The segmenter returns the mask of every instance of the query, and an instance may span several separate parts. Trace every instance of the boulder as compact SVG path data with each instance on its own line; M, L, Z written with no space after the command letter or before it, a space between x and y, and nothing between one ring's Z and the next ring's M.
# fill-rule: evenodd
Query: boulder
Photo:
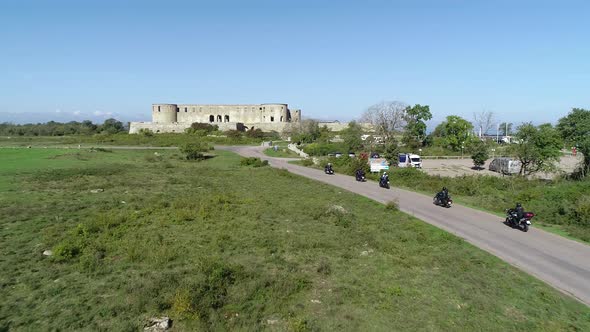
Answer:
M168 317L162 317L160 318L150 318L149 320L144 327L144 331L157 332L159 332L166 331L172 327L172 320Z

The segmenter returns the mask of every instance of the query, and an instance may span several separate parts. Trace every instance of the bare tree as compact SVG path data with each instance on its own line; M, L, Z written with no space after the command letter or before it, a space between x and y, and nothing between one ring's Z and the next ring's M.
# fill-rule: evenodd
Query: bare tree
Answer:
M494 116L493 112L484 110L478 113L474 113L474 118L475 130L477 131L481 130L481 134L486 134L494 125Z
M370 106L363 114L360 121L372 124L377 134L381 136L386 140L391 137L394 133L402 131L406 124L405 117L407 104L397 101L383 101L383 102Z

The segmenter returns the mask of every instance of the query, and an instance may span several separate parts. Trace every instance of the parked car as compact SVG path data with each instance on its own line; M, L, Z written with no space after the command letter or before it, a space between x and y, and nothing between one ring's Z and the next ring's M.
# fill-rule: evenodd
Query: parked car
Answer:
M521 165L520 161L510 158L506 157L497 158L493 159L490 163L488 167L489 170L503 174L516 174L520 173Z

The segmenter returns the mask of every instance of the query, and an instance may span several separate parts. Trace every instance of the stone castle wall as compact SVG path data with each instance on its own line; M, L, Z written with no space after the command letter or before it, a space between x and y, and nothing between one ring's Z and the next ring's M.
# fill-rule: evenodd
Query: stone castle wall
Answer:
M219 126L220 130L236 129L239 122L248 127L259 128L264 131L283 131L288 124L301 122L301 110L289 110L287 104L250 104L228 105L190 104L152 104L152 122L131 122L130 127L130 133L136 133L143 129L149 129L156 133L173 132L182 132L194 122L207 123Z

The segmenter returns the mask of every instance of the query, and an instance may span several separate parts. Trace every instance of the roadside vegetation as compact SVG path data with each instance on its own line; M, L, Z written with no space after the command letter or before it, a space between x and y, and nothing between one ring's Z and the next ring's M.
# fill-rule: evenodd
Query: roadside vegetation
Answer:
M374 105L367 110L363 118L374 125L374 133L385 140L379 144L371 137L361 140L364 129L353 121L347 129L339 133L340 140L334 143L329 131L309 124L301 129L307 133L294 137L306 143L302 150L319 158L319 164L315 165L309 160L297 162L302 165L322 168L328 162L332 163L336 172L351 175L359 168L364 169L369 179L377 179L378 175L368 173L368 154L376 153L389 160L390 164L397 165L397 153L410 151L424 155L465 155L473 159L474 168L482 168L494 148L494 156L510 156L520 161L523 166L519 176L501 178L488 176L467 176L452 178L429 175L414 169L391 169L390 178L392 185L427 193L436 193L444 186L448 187L455 199L465 204L501 214L518 202L537 214L533 222L552 227L551 231L590 243L590 181L586 177L590 163L586 157L575 173L556 177L551 181L529 178L535 173L556 171L556 163L562 154L561 149L565 146L576 146L579 152L588 151L590 132L590 110L574 109L566 116L560 119L557 126L546 124L535 126L529 123L522 124L514 130L512 144L499 145L495 142L483 141L473 135L474 127L472 123L457 116L449 116L427 136L420 121L430 118L427 106L416 105L412 107L395 102ZM484 131L490 129L493 113L483 112L476 115L476 124ZM513 124L503 123L498 128L502 129L504 135L509 134ZM356 152L356 158L350 158L345 154L349 151ZM334 151L344 152L342 157L335 158ZM403 136L396 135L399 131L404 132Z
M396 202L386 205L270 167L254 167L259 160L246 160L226 151L215 151L216 157L190 161L179 151L122 151L114 150L0 149L0 236L3 252L0 262L0 330L89 330L138 331L149 318L170 315L177 330L389 330L454 329L487 330L590 330L590 309L526 274L454 236L397 211ZM44 250L52 250L52 256L43 256ZM405 177L420 176L409 172Z

